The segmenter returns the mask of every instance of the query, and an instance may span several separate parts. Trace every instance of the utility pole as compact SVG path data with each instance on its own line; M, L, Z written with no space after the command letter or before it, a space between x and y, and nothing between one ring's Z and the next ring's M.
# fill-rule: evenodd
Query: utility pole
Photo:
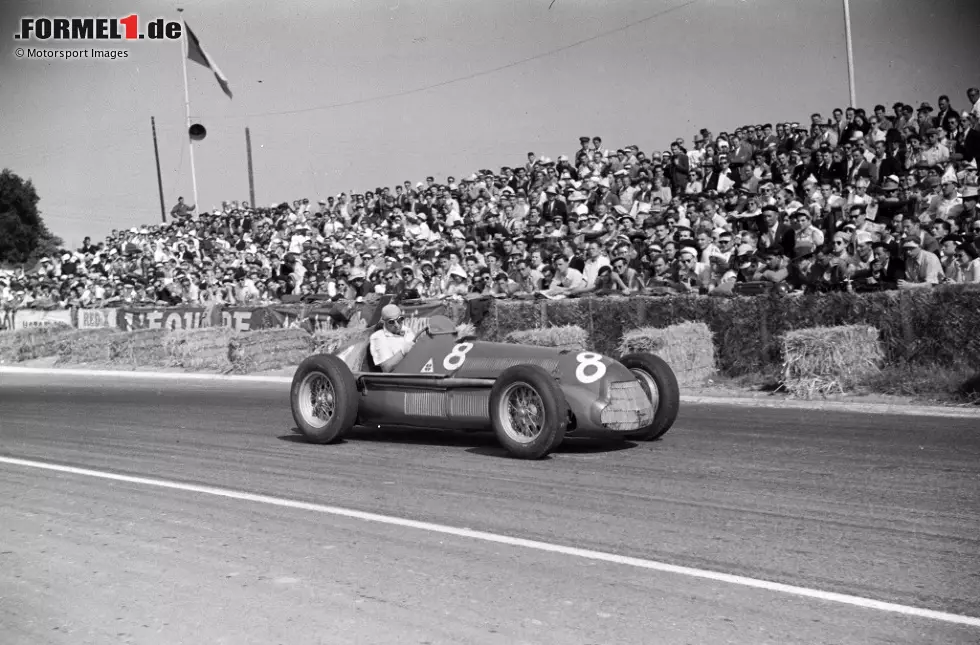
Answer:
M159 156L156 130L155 125L155 117L151 116L151 123L157 178L162 222L166 224L166 217L164 196L163 192L161 170Z
M255 197L252 152L250 136L250 131L248 127L245 127L245 132L247 156L247 164L250 201L252 208L256 207Z
M845 27L847 57L850 99L850 107L857 109L857 103L855 87L852 40L849 4L849 0L843 0L844 7Z

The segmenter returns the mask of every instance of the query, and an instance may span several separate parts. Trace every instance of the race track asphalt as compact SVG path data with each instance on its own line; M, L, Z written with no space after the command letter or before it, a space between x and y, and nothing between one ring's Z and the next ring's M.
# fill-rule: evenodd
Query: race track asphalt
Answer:
M510 459L489 434L357 430L338 446L311 446L293 431L286 385L1 375L0 380L0 456L254 493L577 547L973 617L980 616L980 420L688 404L664 440L642 444L569 439L553 457L535 463ZM5 645L49 643L550 643L561 644L616 643L978 643L980 628L762 589L371 521L0 462L0 639Z

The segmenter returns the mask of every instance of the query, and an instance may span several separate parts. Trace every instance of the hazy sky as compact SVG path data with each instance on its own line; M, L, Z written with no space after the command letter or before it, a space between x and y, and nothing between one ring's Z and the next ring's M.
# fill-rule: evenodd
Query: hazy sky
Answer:
M747 122L806 120L813 110L827 114L849 102L842 0L702 0L645 21L688 0L553 0L535 0L193 1L153 0L99 1L0 0L0 30L6 43L0 59L0 165L34 181L48 226L74 246L87 234L99 239L112 230L161 220L149 117L156 116L167 213L179 194L192 199L179 42L28 43L39 48L126 48L130 56L116 60L28 60L15 58L13 33L21 16L140 16L141 24L158 16L177 20L176 6L230 81L235 99L228 100L207 68L187 62L192 115L209 129L207 139L195 145L200 207L212 209L224 199L248 200L244 128L251 128L257 203L308 198L422 179L428 174L463 176L479 168L521 163L528 150L551 156L574 153L580 135L599 135L613 148L635 143L645 151L658 150L680 135L689 142L702 126L717 132ZM869 110L877 103L936 101L945 92L962 111L967 87L980 84L980 3L976 0L851 0L858 103Z

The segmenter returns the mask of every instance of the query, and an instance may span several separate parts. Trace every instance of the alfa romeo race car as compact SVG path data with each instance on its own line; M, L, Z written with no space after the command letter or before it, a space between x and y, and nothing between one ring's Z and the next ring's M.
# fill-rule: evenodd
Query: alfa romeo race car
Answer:
M646 442L660 437L670 429L679 411L679 390L674 373L660 357L645 353L630 354L617 360L592 352L579 352L543 347L479 341L471 337L460 338L452 321L445 316L433 316L413 346L392 372L384 373L374 365L368 350L361 370L353 372L341 357L321 353L307 358L294 373L290 394L293 418L308 442L333 443L355 426L493 431L504 448L517 458L538 459L550 453L568 436L617 436Z

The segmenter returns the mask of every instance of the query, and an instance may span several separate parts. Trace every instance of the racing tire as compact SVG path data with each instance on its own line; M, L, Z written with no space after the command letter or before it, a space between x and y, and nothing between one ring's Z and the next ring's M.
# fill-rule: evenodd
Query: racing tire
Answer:
M654 418L652 424L623 436L629 440L652 441L662 437L671 427L675 421L679 410L679 388L676 377L669 365L661 357L648 353L633 353L620 358L620 362L631 371L640 382L654 406Z
M295 424L310 443L326 444L337 441L356 424L359 401L356 379L347 364L335 355L319 354L306 358L295 371L291 387L290 400L292 413Z
M568 425L569 414L567 401L555 378L542 367L535 365L517 365L504 370L496 380L489 396L490 415L494 431L500 443L512 456L523 459L540 459L547 455L559 445L563 439Z

